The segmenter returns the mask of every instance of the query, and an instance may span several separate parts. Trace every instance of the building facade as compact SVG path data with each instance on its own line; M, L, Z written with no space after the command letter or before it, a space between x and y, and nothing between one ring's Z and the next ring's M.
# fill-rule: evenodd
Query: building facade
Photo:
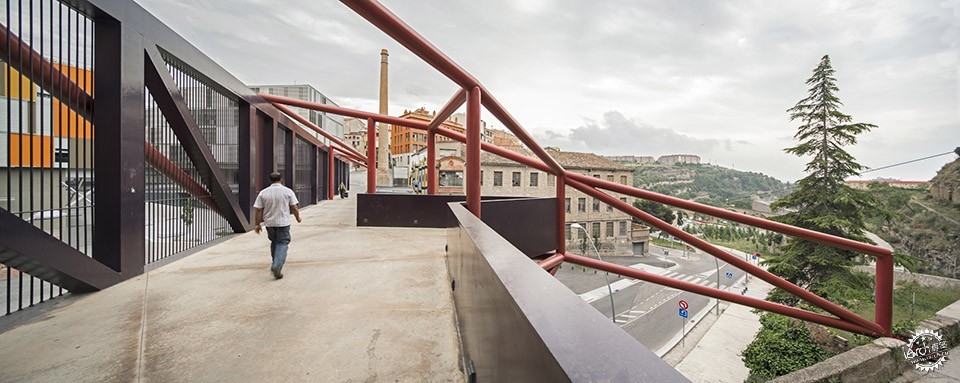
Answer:
M600 253L608 255L644 255L649 253L649 227L632 223L632 217L569 186L565 190L565 235L568 249L575 252L592 253L594 248L588 241L598 240ZM557 177L489 153L482 153L481 194L487 196L513 196L554 197ZM633 181L633 171L593 153L564 152L554 148L546 148L547 152L567 170L621 184L631 186ZM634 198L608 192L626 203L633 204ZM533 156L528 150L518 150L522 154ZM586 231L571 226L576 222Z
M251 86L250 89L255 92L293 98L300 100L336 106L339 106L312 86L307 84L297 84L295 85L259 85ZM345 132L345 123L344 118L340 116L293 106L286 106L315 125L327 132L338 138L343 139ZM328 146L330 142L319 133L313 132L315 137Z
M696 155L686 154L674 154L670 155L665 155L658 158L657 161L658 163L668 165L672 165L677 163L690 164L699 164L701 160L700 156Z
M417 129L393 125L391 129L390 154L395 155L404 153L411 154L419 151L427 146L427 132ZM425 122L431 122L436 115L436 112L429 112L424 108L421 107L413 111L404 111L400 118L417 120ZM461 133L465 133L464 125L452 119L448 119L441 124L441 127ZM436 142L447 142L453 140L444 136L436 135Z
M879 183L888 185L894 187L908 189L920 189L929 187L932 183L929 181L905 181L893 179L876 179L872 180L848 180L844 181L845 184L855 189L859 189L863 190L868 189L870 184L875 183Z
M612 161L623 164L628 165L641 165L648 164L656 162L656 158L650 156L619 155L621 156L603 156Z

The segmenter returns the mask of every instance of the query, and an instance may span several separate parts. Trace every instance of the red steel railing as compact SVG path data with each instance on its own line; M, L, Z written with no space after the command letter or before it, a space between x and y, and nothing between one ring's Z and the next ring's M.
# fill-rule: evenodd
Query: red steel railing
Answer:
M557 252L540 263L548 271L563 262L569 262L760 309L845 330L875 336L891 336L893 275L893 257L890 251L873 245L729 211L567 171L536 142L479 81L449 58L376 0L340 0L345 4L461 87L451 98L432 121L428 123L265 94L260 96L283 110L282 104L364 119L368 122L368 152L365 158L356 151L341 151L352 160L367 160L368 193L375 192L374 122L379 122L423 130L428 133L428 173L428 194L436 194L434 145L436 133L466 143L466 168L465 187L468 209L480 217L480 151L484 150L556 176L557 218ZM711 288L569 253L565 250L564 213L565 186L572 187L638 219L775 286L827 312L830 316ZM650 215L610 195L606 191L632 196L840 248L876 256L875 323L863 318L806 290ZM537 158L528 157L480 140L480 109L481 105L515 135ZM467 106L466 135L443 128L440 123L465 102Z

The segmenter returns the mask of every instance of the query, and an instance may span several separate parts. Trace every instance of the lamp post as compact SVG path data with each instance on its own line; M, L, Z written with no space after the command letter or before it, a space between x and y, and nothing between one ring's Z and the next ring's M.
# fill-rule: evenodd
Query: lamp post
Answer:
M614 305L614 300L613 295L612 288L609 281L608 272L605 271L604 274L605 279L608 289L611 305L612 319L615 324L616 322L616 315ZM583 230L584 234L589 238L590 236L586 229L578 223L570 224L572 228ZM594 249L597 255L598 260L602 262L602 259L600 255L599 251L593 241L589 241Z

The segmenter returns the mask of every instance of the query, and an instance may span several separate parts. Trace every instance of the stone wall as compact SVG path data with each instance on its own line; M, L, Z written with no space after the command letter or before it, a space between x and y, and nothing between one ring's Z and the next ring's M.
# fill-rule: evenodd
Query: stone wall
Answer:
M894 278L895 286L907 282L914 282L921 286L935 288L960 288L960 279L956 279L926 274L912 273L906 271L894 270ZM856 269L860 271L865 272L873 276L876 272L875 268L871 266L857 266Z
M905 360L903 353L904 341L891 338L879 338L872 343L854 348L846 352L834 356L817 364L770 381L780 383L844 382L868 383L877 382L889 382L915 367ZM960 346L960 300L937 312L935 317L920 322L917 328L938 331L945 339L950 347Z

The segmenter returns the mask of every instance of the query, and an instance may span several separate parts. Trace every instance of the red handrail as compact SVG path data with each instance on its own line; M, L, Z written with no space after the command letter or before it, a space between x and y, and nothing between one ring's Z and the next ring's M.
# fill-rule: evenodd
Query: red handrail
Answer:
M563 186L569 185L653 226L657 227L714 256L722 259L836 316L832 317L651 274L609 263L565 253L563 235L558 236L558 254L549 259L548 265L564 260L693 292L851 331L873 335L891 335L892 316L893 262L892 252L879 247L831 235L733 212L567 171L540 146L532 138L480 82L377 1L369 0L340 0L345 4L461 87L467 93L468 113L468 134L454 132L434 124L273 96L261 95L270 101L413 128L443 135L468 144L467 159L468 173L466 189L469 209L479 216L479 186L477 149L481 149L557 176L559 229L562 235L563 216ZM871 322L760 268L755 266L609 195L597 189L603 189L729 220L877 257L876 296L876 322ZM471 102L479 100L483 106L520 139L538 158L531 158L479 140L479 111ZM369 168L375 159L367 157Z

